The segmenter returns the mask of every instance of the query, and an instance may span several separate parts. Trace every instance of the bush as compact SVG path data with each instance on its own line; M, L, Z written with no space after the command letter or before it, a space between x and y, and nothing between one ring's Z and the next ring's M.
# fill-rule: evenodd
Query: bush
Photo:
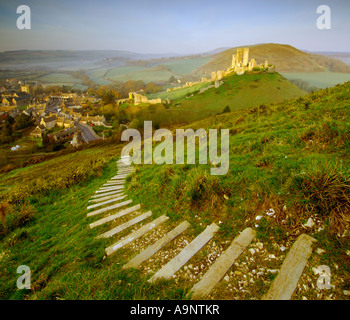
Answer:
M326 165L318 169L314 168L308 172L305 172L292 176L286 184L286 190L291 198L292 204L296 209L299 219L307 219L312 216L317 215L328 224L328 231L332 234L343 235L349 229L350 217L350 173L345 173L333 166Z
M3 236L9 233L18 228L26 225L34 219L35 209L28 203L17 205L12 205L7 202L0 203L0 236Z

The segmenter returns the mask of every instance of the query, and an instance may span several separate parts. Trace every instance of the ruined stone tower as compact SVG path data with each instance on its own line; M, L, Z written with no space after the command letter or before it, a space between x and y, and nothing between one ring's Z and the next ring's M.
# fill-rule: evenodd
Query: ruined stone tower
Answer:
M236 59L237 55L235 54L232 55L232 59L231 68L234 69L235 69L236 65Z
M234 54L232 56L231 68L227 70L227 73L234 71L237 75L241 75L245 73L247 71L260 71L258 70L253 70L256 66L260 69L267 68L268 66L268 62L266 59L265 62L258 65L254 58L250 60L249 59L249 48L237 48L237 52ZM214 72L214 77L212 74L212 80L214 79L213 78L217 78L218 75Z
M249 60L249 48L244 48L243 55L243 65L245 68L248 64Z
M236 60L237 59L236 61L238 66L242 66L243 54L243 49L241 48L237 48L237 56Z

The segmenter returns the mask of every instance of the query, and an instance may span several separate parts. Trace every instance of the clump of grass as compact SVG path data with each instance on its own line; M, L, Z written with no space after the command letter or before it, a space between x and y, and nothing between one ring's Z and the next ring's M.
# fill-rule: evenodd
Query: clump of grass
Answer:
M203 171L198 168L191 171L187 179L186 194L185 196L191 208L201 208L208 207L212 208L215 206L217 209L222 203L224 198L223 196L224 192L220 184L220 180L215 176L210 175L207 171Z
M7 202L2 202L0 205L0 237L1 237L9 233L18 228L26 225L34 219L35 209L27 202L22 203L24 204L18 205L12 205Z
M337 165L332 165L327 164L318 168L315 166L310 171L295 175L289 179L286 185L286 190L292 198L292 203L298 214L298 219L307 219L314 215L318 215L328 226L328 232L337 236L345 235L349 229L350 219L350 174L342 171Z

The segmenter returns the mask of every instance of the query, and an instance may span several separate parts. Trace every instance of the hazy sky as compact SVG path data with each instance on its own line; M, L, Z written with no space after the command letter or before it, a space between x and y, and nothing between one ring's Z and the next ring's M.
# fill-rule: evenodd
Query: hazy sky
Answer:
M124 50L145 53L194 53L207 51L221 47L230 47L269 42L289 44L303 50L318 51L343 51L350 52L350 0L208 0L69 0L0 0L0 51L25 49L100 50ZM24 4L31 8L31 30L19 30L15 25L19 16L16 12L17 7ZM316 12L318 5L328 5L331 10L331 30L319 30L316 25L316 21L319 16Z

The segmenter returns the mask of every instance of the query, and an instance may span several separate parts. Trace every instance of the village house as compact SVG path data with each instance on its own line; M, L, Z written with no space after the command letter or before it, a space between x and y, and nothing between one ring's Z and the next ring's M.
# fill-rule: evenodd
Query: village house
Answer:
M80 132L80 129L76 127L73 127L68 129L62 130L51 135L49 136L53 138L55 142L58 142L68 140L71 138L73 138L74 133L79 132Z
M66 128L70 128L74 127L74 121L69 119L67 119L64 117L58 117L56 123L57 126Z
M38 138L42 138L45 132L46 132L46 128L42 125L38 125L30 134L32 136Z
M93 124L99 126L105 126L105 117L103 116L96 116L92 117L88 115L86 116L81 117L80 123L85 124Z
M9 101L7 97L3 97L2 102L2 106L5 107L10 106L10 104L11 98L10 100L10 101Z
M40 125L42 125L48 130L53 128L54 127L55 127L57 119L55 116L48 116L50 117L45 117L41 118Z
M12 105L16 105L19 107L24 106L29 104L30 102L31 95L25 92L18 92L14 94L13 93L12 101Z
M77 147L83 144L83 140L81 131L78 131L74 133L71 143L73 147Z

